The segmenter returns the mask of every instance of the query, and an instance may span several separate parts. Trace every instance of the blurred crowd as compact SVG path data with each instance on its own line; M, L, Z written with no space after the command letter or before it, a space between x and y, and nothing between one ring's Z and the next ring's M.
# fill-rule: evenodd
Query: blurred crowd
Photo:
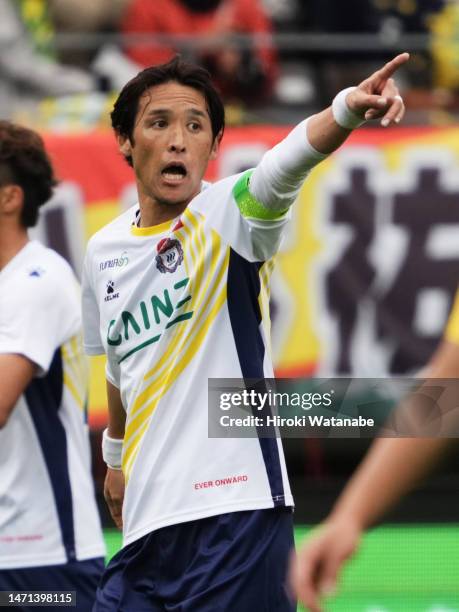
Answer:
M459 84L459 0L264 0L89 0L0 0L0 117L12 117L22 108L45 99L57 99L82 94L104 100L110 91L116 91L143 67L167 60L177 52L204 65L212 74L226 102L254 112L269 105L295 105L314 108L327 103L340 88L359 81L360 77L400 50L412 51L413 58L402 77L404 88L412 106L455 110Z

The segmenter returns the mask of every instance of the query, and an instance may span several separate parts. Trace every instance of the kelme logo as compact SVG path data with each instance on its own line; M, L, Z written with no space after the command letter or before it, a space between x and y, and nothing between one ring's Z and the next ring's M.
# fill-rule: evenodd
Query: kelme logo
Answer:
M110 301L119 297L119 293L115 291L115 285L114 281L110 280L107 282L106 289L106 295L104 299L105 303L106 302Z

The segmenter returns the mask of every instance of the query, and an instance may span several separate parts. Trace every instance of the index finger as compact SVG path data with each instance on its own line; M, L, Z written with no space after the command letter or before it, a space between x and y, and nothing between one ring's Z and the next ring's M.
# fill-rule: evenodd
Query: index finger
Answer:
M404 53L400 54L388 62L379 70L376 72L381 79L386 80L394 74L398 68L408 61L410 57L409 53Z

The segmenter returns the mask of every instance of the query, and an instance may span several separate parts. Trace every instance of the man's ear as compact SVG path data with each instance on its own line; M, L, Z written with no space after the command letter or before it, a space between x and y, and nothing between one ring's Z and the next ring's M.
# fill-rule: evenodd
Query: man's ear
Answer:
M125 158L130 157L132 157L132 145L130 139L126 136L118 133L117 136L117 140L119 148L120 151Z
M216 159L223 134L223 130L220 130L220 131L215 138L212 144L211 154L209 159L212 160Z
M6 185L0 188L0 212L5 215L20 214L24 201L24 193L22 189L19 185L12 184Z

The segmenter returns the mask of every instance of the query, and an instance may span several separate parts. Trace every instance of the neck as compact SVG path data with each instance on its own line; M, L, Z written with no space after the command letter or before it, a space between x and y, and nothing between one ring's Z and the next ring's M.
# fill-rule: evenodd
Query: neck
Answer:
M150 227L164 223L177 217L183 213L192 198L185 201L173 204L159 201L146 193L138 182L137 187L139 200L140 214L140 227Z
M161 224L178 217L187 207L187 203L173 204L157 204L153 207L151 202L144 202L140 201L140 227L149 227Z
M4 268L24 247L29 240L27 231L23 228L0 227L0 270Z

